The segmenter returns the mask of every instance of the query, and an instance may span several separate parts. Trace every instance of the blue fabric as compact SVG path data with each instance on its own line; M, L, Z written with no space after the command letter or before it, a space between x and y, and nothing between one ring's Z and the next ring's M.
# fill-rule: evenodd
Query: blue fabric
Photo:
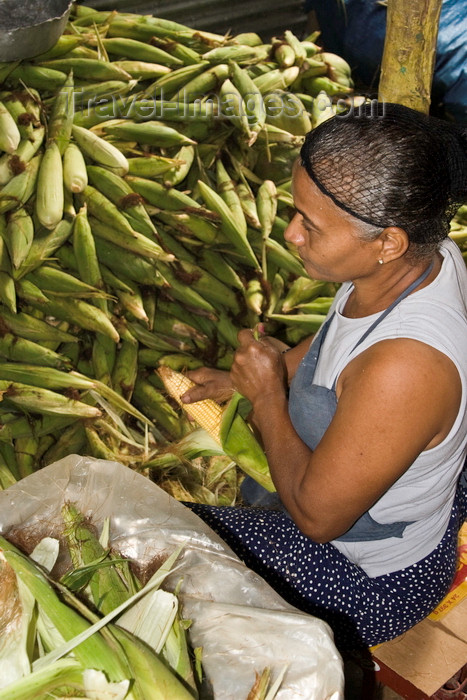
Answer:
M356 77L366 85L375 88L377 85L383 51L386 28L386 8L373 0L311 0L305 0L306 11L315 10L321 29L321 37L326 50L339 54L349 62ZM465 0L443 0L439 25L437 48L433 85L433 103L442 102L448 115L461 122L467 122L467 14Z
M457 554L457 536L460 523L458 498L455 500L448 528L439 545L427 557L407 568L385 575L371 578L358 566L349 560L330 543L319 544L302 534L291 519L283 512L261 508L241 507L220 507L189 503L185 504L207 523L249 567L261 576L288 602L303 611L326 620L332 627L336 643L340 650L353 649L378 644L400 635L429 614L447 593L455 574Z
M467 520L467 456L466 459L463 470L460 475L458 489L459 498L460 518L462 523Z

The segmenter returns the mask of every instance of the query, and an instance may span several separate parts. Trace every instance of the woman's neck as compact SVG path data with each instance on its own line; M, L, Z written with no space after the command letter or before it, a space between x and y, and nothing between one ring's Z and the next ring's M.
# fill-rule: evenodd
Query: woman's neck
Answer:
M424 260L414 265L409 265L404 261L395 261L379 267L371 276L363 277L353 281L354 287L348 298L343 311L343 315L349 318L359 318L383 311L392 303L420 276L425 272L433 261L433 267L428 275L411 293L419 290L431 283L438 275L442 262L442 256L438 253L430 260Z

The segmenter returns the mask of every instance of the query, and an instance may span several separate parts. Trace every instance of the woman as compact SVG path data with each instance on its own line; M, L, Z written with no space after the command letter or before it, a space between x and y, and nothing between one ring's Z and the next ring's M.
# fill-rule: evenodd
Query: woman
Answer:
M282 353L273 339L255 339L252 330L242 330L230 374L204 368L189 374L197 385L183 397L187 403L205 398L225 399L234 387L252 403L251 418L262 439L280 502L279 508L220 508L198 505L192 508L229 543L235 552L295 606L329 621L341 648L375 644L397 636L428 614L446 594L455 570L457 531L467 512L467 491L458 484L467 449L467 272L459 249L447 236L451 216L467 194L467 139L458 128L397 105L381 104L369 114L349 113L326 121L308 135L293 173L293 193L296 211L284 237L295 246L310 277L342 283L318 336ZM245 496L254 504L261 503L261 494L246 481Z

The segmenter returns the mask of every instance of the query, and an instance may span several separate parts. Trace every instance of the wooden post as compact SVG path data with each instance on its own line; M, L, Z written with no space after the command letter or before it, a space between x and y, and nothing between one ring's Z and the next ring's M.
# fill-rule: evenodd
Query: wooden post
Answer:
M379 101L399 103L424 113L429 112L431 89L434 69L437 37L442 0L388 0L386 31L379 88Z

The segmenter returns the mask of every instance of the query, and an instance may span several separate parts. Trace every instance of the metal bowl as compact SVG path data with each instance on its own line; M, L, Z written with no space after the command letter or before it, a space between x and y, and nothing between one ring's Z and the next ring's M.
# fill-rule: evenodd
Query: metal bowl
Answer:
M24 1L12 0L0 0L0 61L5 62L29 58L46 51L54 45L62 34L74 0L28 0Z

